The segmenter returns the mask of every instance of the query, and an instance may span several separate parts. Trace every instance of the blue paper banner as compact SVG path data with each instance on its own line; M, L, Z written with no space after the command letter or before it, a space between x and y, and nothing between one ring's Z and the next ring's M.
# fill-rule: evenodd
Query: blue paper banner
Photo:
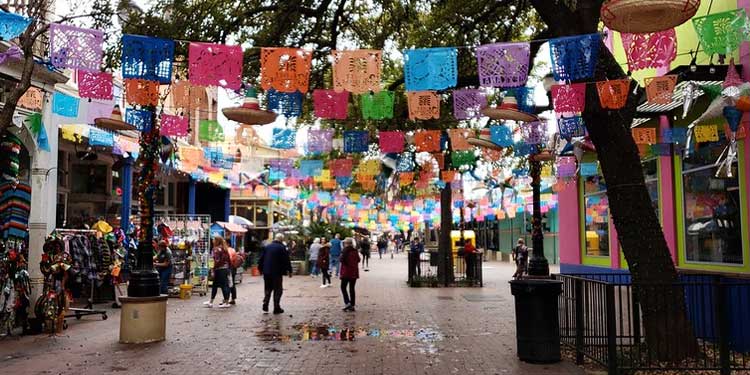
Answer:
M347 188L352 184L353 180L354 179L350 176L340 176L335 178L338 184L341 188Z
M138 130L142 132L147 132L151 130L153 113L151 111L128 108L126 110L125 122L134 126Z
M501 125L497 126L490 126L490 133L492 142L502 147L509 147L513 145L513 135L511 129L506 125Z
M163 84L170 84L172 79L172 64L174 57L174 40L126 34L122 36L122 53L121 58L123 78L128 78L143 79L151 81L157 81Z
M303 94L299 92L289 93L279 92L270 88L267 92L267 103L268 109L286 117L300 117L302 110Z
M75 97L64 94L56 91L53 95L53 113L57 114L61 116L74 118L78 116L79 103L79 99Z
M569 140L573 137L581 137L585 135L585 129L584 125L583 120L580 116L575 116L571 117L562 117L558 118L558 127L560 136L564 139Z
M600 45L600 35L597 33L583 35L550 39L549 44L553 74L556 81L578 80L592 77L597 62Z
M435 90L440 90L455 86L457 82L457 48L426 48L424 49L413 49L404 51L404 72L406 88L407 91Z
M296 144L296 130L292 129L282 128L274 128L272 135L272 147L280 149L293 149Z
M415 162L414 161L411 153L406 152L399 155L398 160L396 166L396 170L399 172L408 172L413 170L415 166Z
M590 176L594 176L598 175L598 163L596 162L587 162L585 163L580 163L580 175L585 177Z
M8 41L17 37L24 32L31 22L31 19L17 14L6 12L0 12L0 38L5 41Z
M97 128L91 127L89 133L89 146L95 146L112 147L114 144L114 135L111 133Z
M303 177L316 177L321 175L323 167L323 160L300 160L300 172Z
M369 141L369 131L348 130L350 131L344 131L344 152L349 153L362 153L368 151Z

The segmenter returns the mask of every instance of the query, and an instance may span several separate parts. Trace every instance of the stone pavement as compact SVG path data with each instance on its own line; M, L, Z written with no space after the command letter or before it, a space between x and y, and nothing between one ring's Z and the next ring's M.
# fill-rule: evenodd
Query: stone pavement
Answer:
M190 300L169 299L167 338L166 342L137 346L118 344L119 310L112 310L106 322L95 316L69 320L69 328L59 337L40 336L0 338L0 367L3 374L137 374L150 373L179 374L489 374L582 374L581 370L567 361L553 365L531 365L519 361L515 355L514 305L507 282L513 270L509 264L496 262L484 263L485 288L408 288L405 283L407 268L406 255L400 254L394 259L371 259L370 272L362 272L357 287L357 313L343 313L338 280L334 279L334 288L319 289L320 281L304 275L284 279L285 289L282 305L286 313L279 316L261 314L262 283L260 278L245 275L244 282L238 285L238 305L228 309L208 309L200 306L205 299L195 296Z

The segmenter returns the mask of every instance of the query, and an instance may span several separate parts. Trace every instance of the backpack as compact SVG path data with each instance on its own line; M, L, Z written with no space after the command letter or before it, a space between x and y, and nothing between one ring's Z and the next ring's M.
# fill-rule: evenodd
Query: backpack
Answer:
M243 255L237 252L232 248L228 248L228 249L230 260L230 264L232 268L239 268L244 263L244 259Z

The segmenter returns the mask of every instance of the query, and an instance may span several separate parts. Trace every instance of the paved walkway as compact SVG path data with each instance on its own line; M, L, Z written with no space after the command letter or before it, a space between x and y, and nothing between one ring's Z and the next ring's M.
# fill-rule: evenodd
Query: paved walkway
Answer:
M357 287L357 313L343 313L337 279L332 288L319 289L320 280L302 276L284 279L285 292L282 304L287 313L279 316L261 314L262 283L260 279L247 276L238 287L239 297L237 306L229 309L208 309L201 306L204 299L195 296L190 300L169 299L167 341L138 347L118 344L119 312L113 309L105 322L92 315L79 321L69 320L69 327L61 337L51 338L45 335L16 338L0 338L0 368L6 374L103 374L107 373L224 374L468 374L582 374L580 369L568 362L551 365L528 365L516 359L513 301L507 282L513 270L507 263L484 263L485 288L452 289L407 288L405 281L407 269L405 256L401 254L394 259L372 259L370 272L363 272Z

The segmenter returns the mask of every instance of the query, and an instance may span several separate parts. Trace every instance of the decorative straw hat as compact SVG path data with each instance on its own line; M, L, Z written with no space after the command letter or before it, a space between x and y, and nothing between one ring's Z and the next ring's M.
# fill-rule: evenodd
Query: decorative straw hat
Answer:
M467 142L472 145L477 146L482 148L486 148L494 150L503 150L503 148L492 141L489 127L481 129L479 137L471 137L467 138Z
M108 118L95 118L95 125L101 128L115 131L118 130L137 130L134 126L123 121L119 106L120 105L115 105L112 112L111 116Z
M482 110L483 114L493 119L527 122L537 121L539 119L536 115L520 111L515 97L511 95L507 95L503 100L501 105L497 107L488 107Z
M245 89L245 97L243 101L243 105L239 107L226 108L222 110L223 114L229 119L240 123L252 125L263 125L271 123L276 119L277 115L273 112L260 109L257 97L257 90L252 86Z
M608 0L601 7L601 18L606 26L610 29L625 33L649 33L667 30L683 24L695 15L700 5L700 0Z

